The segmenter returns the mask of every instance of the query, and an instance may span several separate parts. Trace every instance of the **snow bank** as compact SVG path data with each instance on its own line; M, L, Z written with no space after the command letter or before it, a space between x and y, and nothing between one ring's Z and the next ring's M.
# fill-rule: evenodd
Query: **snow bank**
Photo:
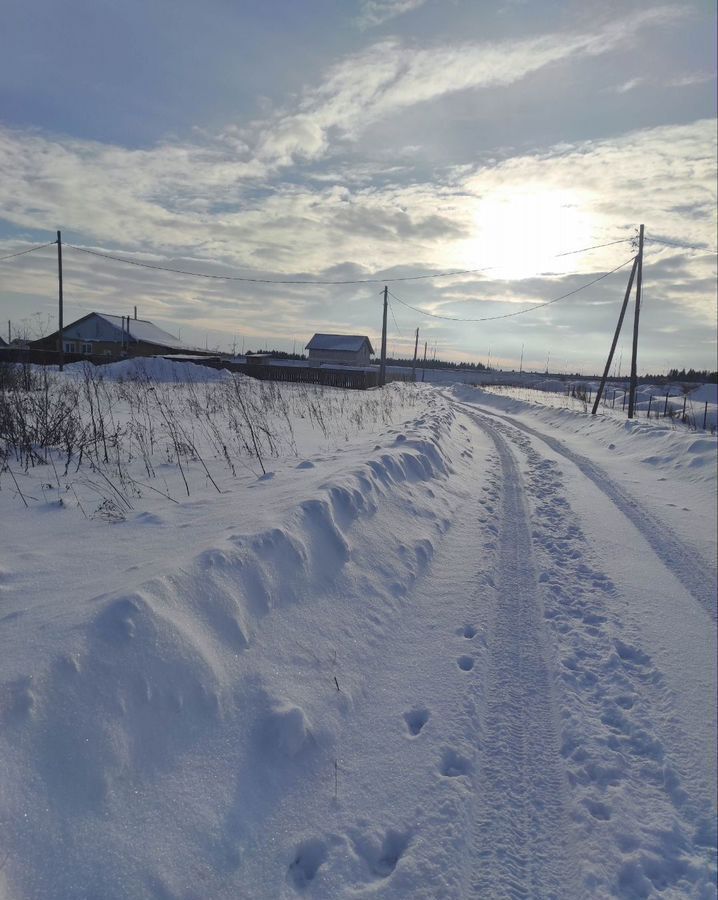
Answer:
M600 410L595 418L586 410L548 406L509 395L479 388L456 386L452 392L457 398L514 414L529 413L547 425L565 432L590 436L593 442L624 457L635 458L657 470L662 470L690 481L705 481L716 483L716 455L718 451L718 438L713 434L677 426L668 419L635 418L631 420ZM648 403L648 396L638 392L639 408Z
M453 415L438 398L429 398L422 413L403 428L390 427L368 455L354 457L350 468L321 482L321 465L299 469L297 477L314 478L316 487L288 506L271 481L258 482L255 504L280 504L273 526L256 531L237 525L237 510L216 524L217 539L176 562L168 560L151 579L136 581L130 566L124 589L44 603L35 620L31 611L6 616L2 626L17 636L19 651L3 660L0 748L3 776L1 835L7 855L4 872L6 900L66 900L70 897L134 898L237 897L239 871L251 896L278 897L285 884L293 891L309 885L328 850L321 841L292 842L302 828L301 820L283 822L285 833L271 834L265 829L288 795L297 796L319 776L330 795L339 734L356 701L367 694L367 677L352 647L352 634L385 630L431 558L436 539L448 528L454 467ZM363 851L379 878L391 874L409 839L399 830L367 844ZM89 584L102 583L100 555L85 558ZM21 637L41 621L30 655ZM150 555L152 520L142 529ZM130 367L123 363L112 374L125 377Z
M71 377L82 378L88 366L104 378L115 381L148 378L159 382L198 383L221 381L230 376L226 370L219 370L199 364L169 360L159 357L138 357L123 360L98 367L86 362L71 363L64 367L64 371Z
M698 403L709 403L709 405L714 405L718 404L718 384L703 384L689 392L689 396L692 401Z

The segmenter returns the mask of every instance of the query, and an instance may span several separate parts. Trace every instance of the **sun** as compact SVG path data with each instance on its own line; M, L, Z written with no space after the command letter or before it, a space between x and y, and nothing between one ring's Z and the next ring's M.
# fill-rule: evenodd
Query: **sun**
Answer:
M592 220L587 203L578 191L553 189L530 184L503 190L494 190L478 198L473 212L474 232L463 250L471 256L472 268L484 265L492 267L486 276L501 280L515 280L548 273L559 275L575 270L576 258L557 256L563 252L588 246L592 239Z

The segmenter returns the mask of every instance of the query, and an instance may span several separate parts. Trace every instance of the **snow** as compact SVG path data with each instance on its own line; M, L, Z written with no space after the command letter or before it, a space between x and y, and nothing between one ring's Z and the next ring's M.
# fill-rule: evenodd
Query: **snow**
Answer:
M153 323L146 320L142 320L125 317L124 326L125 331L129 328L130 336L136 340L173 348L189 347L172 334L160 328ZM110 324L118 333L118 337L122 333L123 327L122 317L103 313L93 313L96 317Z
M465 386L395 384L370 393L261 382L200 366L155 359L102 366L99 385L79 365L50 377L77 389L83 415L107 416L108 454L67 466L62 449L26 469L11 455L0 479L3 538L0 549L0 827L2 900L151 898L444 897L715 897L716 832L715 436L641 418L633 422ZM242 403L254 419L259 458L241 414Z
M306 346L306 349L315 350L356 352L361 350L365 342L369 345L369 350L373 353L368 336L362 335L334 334L324 333L316 333Z
M150 378L162 382L187 383L213 382L225 380L228 374L226 370L220 370L192 362L183 362L163 357L135 357L111 363L98 368L87 362L78 362L69 364L64 367L65 371L69 376L83 380L86 373L94 371L104 379L114 381L145 379ZM51 370L56 371L54 366Z

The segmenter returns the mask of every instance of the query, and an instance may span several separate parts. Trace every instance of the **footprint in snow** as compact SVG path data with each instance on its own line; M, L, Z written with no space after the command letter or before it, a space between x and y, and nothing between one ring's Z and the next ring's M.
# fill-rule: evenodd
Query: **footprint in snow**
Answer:
M289 876L298 890L304 890L314 879L319 869L327 857L327 846L320 838L310 838L299 844L296 851L294 860L289 866Z
M457 663L460 669L467 672L472 670L474 666L474 658L468 655L463 655L458 658Z
M420 734L423 728L429 720L430 714L429 710L423 707L416 707L404 713L404 717L410 736L415 737Z
M381 839L376 832L363 835L357 834L351 835L351 839L358 856L364 860L373 876L378 879L388 878L394 871L399 861L408 847L412 834L408 831L403 832L393 829L388 829Z
M442 776L451 778L458 777L470 774L472 770L471 762L452 748L449 748L444 751L441 761L439 771Z

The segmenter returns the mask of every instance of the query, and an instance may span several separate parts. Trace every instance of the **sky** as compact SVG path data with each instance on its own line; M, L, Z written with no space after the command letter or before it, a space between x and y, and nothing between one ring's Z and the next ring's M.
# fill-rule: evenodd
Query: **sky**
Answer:
M716 24L714 2L679 3L482 0L246 0L190 0L23 2L8 0L0 40L0 257L52 241L61 228L66 323L93 310L148 318L194 347L300 350L315 331L366 333L378 348L384 279L445 275L390 282L389 353L411 355L417 326L432 355L513 368L530 368L589 373L602 369L625 292L639 223L646 228L638 370L716 367ZM38 336L57 328L57 248L50 247L0 262L0 320L16 334ZM116 262L83 250L235 280L198 278ZM623 372L628 371L634 306L630 306L617 354ZM356 284L275 284L236 280L352 282Z

